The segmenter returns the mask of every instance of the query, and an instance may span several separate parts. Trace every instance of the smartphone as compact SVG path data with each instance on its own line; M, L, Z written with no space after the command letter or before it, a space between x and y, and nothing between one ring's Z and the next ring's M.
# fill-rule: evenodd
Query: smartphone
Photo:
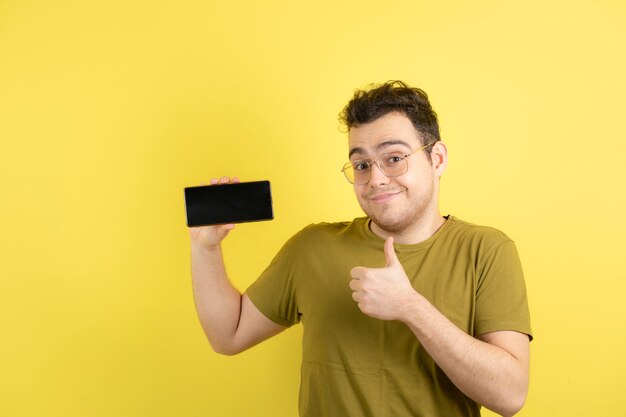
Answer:
M273 219L273 210L270 185L270 181L258 181L254 182L247 182L205 186L188 187L184 189L187 223L188 227L192 227L221 224L249 222Z

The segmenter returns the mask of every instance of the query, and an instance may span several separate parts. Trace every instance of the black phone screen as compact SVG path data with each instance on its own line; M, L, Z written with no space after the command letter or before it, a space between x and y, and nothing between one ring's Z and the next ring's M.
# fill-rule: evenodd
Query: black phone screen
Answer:
M256 181L218 185L191 187L185 188L185 200L187 220L187 225L191 227L220 224L248 222L273 219L273 211L270 185L269 181Z

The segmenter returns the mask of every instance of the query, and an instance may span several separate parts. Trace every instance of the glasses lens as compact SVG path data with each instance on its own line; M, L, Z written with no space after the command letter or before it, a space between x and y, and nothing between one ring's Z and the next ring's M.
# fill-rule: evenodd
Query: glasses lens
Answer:
M398 152L382 154L375 162L363 160L345 164L342 170L345 176L350 183L360 185L367 183L370 179L372 164L376 164L381 170L384 175L388 177L397 177L405 174L408 170L408 162L407 158L409 155Z
M390 177L394 177L402 175L407 172L408 168L408 163L407 159L405 155L401 153L391 153L382 155L379 163L385 175Z
M345 164L342 170L345 176L350 183L359 185L367 183L369 180L371 168L370 163L366 161L356 161L354 162Z
M353 181L350 181L354 184L360 185L368 182L370 178L371 167L371 163L362 159L361 161L355 161L350 164L350 169Z

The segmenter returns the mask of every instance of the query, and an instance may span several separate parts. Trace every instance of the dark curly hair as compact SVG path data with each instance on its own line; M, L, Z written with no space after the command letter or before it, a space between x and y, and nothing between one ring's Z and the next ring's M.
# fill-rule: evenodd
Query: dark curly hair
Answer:
M433 143L440 140L439 126L437 116L432 108L427 95L424 91L418 88L409 87L406 83L398 80L393 80L380 84L375 84L364 90L356 90L353 97L339 115L340 122L349 130L354 127L374 121L388 113L397 112L405 115L411 122L420 135L424 145L428 143ZM430 152L431 146L426 150Z

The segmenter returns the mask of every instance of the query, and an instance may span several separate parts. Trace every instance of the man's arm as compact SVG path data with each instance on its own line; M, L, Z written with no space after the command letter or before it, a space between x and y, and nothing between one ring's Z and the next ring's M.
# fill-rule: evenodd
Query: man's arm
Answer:
M227 277L221 249L221 242L235 225L226 225L189 228L191 244L191 266L193 290L197 313L203 329L212 347L216 352L227 355L233 355L241 352L283 331L285 327L278 325L264 316L254 305L246 295L242 295L231 283ZM224 184L230 182L226 176L219 180L211 179L211 185ZM234 177L232 182L239 182Z
M521 409L527 396L529 373L529 337L525 334L513 331L502 331L487 333L474 338L458 328L425 299L418 295L413 305L407 307L403 320L413 332L429 354L455 385L468 397L503 416L512 416Z
M465 333L449 320L412 287L393 249L393 239L389 238L385 244L385 252L387 263L384 268L369 268L357 267L352 270L353 281L349 284L353 291L353 298L358 304L360 309L369 316L385 320L398 320L403 322L410 328L424 348L455 385L466 395L478 403L504 416L510 416L518 412L524 404L527 394L529 374L529 339L527 335L513 331L502 331L486 333L475 338Z

